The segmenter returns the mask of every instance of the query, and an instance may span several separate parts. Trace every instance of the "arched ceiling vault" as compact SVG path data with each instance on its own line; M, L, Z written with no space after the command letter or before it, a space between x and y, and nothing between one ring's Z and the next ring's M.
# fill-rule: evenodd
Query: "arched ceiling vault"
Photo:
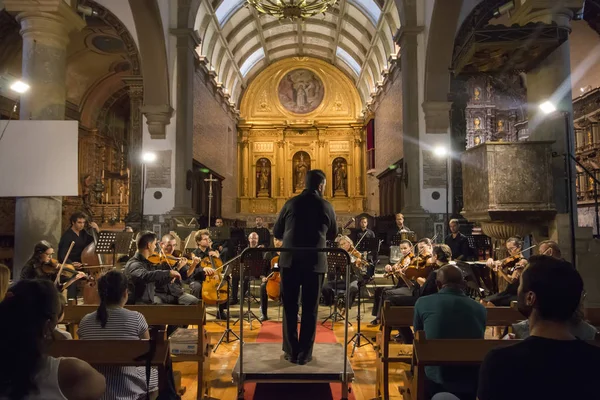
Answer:
M245 7L245 0L202 0L195 21L195 29L203 41L197 50L218 83L230 97L230 101L238 107L241 94L255 76L275 61L293 56L310 56L326 61L337 67L352 79L359 91L364 107L376 93L389 67L390 59L397 56L398 48L393 41L393 36L400 27L400 21L394 0L340 0L336 6L325 14L316 16L300 22L280 21L270 16L260 15L254 8Z

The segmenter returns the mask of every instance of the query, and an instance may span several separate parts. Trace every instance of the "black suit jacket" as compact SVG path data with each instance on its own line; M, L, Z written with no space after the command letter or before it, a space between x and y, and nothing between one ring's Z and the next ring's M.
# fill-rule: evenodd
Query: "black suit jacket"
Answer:
M301 194L287 201L280 212L273 230L274 237L283 240L283 247L326 248L326 239L334 240L337 233L337 226L335 213L331 204L322 198L317 191L304 190ZM325 273L327 269L327 258L325 252L297 252L293 253L287 252L281 252L278 265L282 268L299 268L318 273Z

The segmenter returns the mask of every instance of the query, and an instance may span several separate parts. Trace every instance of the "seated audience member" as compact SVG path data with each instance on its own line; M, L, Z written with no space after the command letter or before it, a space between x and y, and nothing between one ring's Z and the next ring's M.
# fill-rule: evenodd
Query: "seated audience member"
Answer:
M490 351L481 364L478 393L478 400L585 399L597 399L600 392L600 384L597 378L598 365L600 365L600 348L577 339L571 332L571 320L580 303L583 290L583 282L579 274L570 263L547 256L532 256L529 261L529 265L523 272L518 289L518 309L528 319L530 327L529 337L522 342L505 348Z
M80 339L86 340L127 339L131 340L150 339L148 325L144 317L141 313L123 308L128 299L128 278L122 273L113 269L101 277L98 282L98 289L100 297L100 304L98 310L83 317L80 323L78 332ZM106 378L106 395L102 398L108 400L119 399L134 399L143 398L147 391L145 367L104 367L100 370ZM158 379L156 370L152 369L150 379L149 392L156 391ZM169 379L169 369L167 375Z
M10 270L6 265L2 264L0 264L0 300L1 302L4 298L9 286L10 278Z
M53 332L53 336L54 340L72 340L72 335L68 332L64 330L59 328L57 324ZM59 315L57 323L58 324L62 322L64 318L65 305L65 301L64 297L61 296L59 297L60 301L60 308Z
M48 342L52 340L52 333L57 323L60 310L59 294L53 283L47 280L21 280L10 288L0 306L0 320L9 322L10 327L4 326L0 331L0 352L3 360L0 364L0 400L48 400L52 399L85 400L101 398L105 391L105 378L87 363L75 358L54 358L45 353Z
M453 265L446 265L437 271L436 281L439 291L433 294L419 298L414 306L414 319L413 324L415 331L424 330L427 339L483 339L486 325L486 312L485 307L468 297L462 292L463 278L461 270ZM477 367L442 367L432 366L425 368L426 380L426 398L430 398L438 392L449 392L457 396L460 400L475 399L477 386Z

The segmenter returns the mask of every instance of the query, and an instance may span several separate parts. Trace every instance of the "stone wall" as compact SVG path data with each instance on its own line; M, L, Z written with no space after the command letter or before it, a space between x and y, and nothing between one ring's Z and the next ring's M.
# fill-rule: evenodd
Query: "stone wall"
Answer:
M194 81L194 135L193 158L224 177L223 186L222 213L224 217L233 217L236 212L237 180L237 136L236 121L229 111L226 103L207 81L206 76L201 72L197 72Z
M378 180L374 178L385 169L403 157L402 136L402 90L401 72L399 68L395 68L388 84L386 85L384 93L380 95L377 107L375 111L375 170L372 177L367 178L367 212L379 215L379 195Z
M572 75L572 94L574 99L582 94L580 89L589 86L595 88L600 86L600 65L599 61L600 53L600 36L590 27L586 21L572 21L572 32L569 39L570 45L570 54Z

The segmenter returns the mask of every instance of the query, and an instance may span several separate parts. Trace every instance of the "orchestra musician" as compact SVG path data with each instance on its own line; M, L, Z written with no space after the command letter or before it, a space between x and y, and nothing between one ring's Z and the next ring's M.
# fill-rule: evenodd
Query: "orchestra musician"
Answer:
M137 252L125 265L124 272L129 281L128 290L129 295L128 304L154 304L155 292L156 284L160 285L165 283L170 280L181 279L180 272L165 267L160 264L153 264L147 259L156 251L157 237L155 233L150 231L143 231L138 234L137 241Z
M396 234L399 234L403 232L409 232L410 230L411 229L404 225L404 217L402 213L397 213L395 216L395 220L397 228L397 230Z
M270 232L268 228L264 227L263 217L257 216L255 220L256 227L252 230L258 234L259 241L258 244L263 247L269 247L271 242Z
M230 253L229 246L230 248L229 240L225 239L221 240L213 240L213 248L218 251L221 259L224 262L228 261L230 257ZM219 228L223 228L224 226L223 218L218 216L215 220L215 227Z
M239 275L236 275L232 277L231 305L239 304L239 299L238 295L239 289ZM259 243L259 234L256 232L251 232L248 236L248 242L249 248L260 248L265 246ZM245 296L249 289L250 283L250 277L245 277L244 281L242 299ZM258 219L261 217L257 217L257 221Z
M420 279L416 282L410 280L403 276L407 268L421 268L430 267L435 270L435 261L432 255L433 246L430 238L423 238L417 242L417 254L413 257L411 242L403 239L400 243L400 249L402 257L394 266L388 265L385 268L386 272L392 273L399 278L394 288L390 289L382 288L375 291L375 300L372 313L376 318L371 323L371 325L379 325L381 320L381 310L384 302L398 296L413 296L415 291L419 291L420 285L424 283L425 279Z
M444 243L450 247L454 260L460 260L465 261L469 259L470 255L470 249L467 237L459 231L460 225L458 219L451 219L449 222L449 228L451 233L446 236Z
M274 253L266 253L264 258L268 261L269 269L266 273L262 278L262 282L260 286L260 304L261 314L260 321L268 321L268 302L267 287L268 277L273 273L280 273L278 262L272 263L272 261L274 258L279 256L279 252ZM282 246L282 241L274 237L274 247L279 248Z
M35 245L33 253L22 269L20 277L21 280L36 279L45 279L55 281L59 268L58 264L52 262L55 253L52 244L45 240L42 240ZM58 288L59 292L63 290L67 283L69 284L79 279L85 278L86 274L82 272L77 272L70 280L63 276L62 275Z
M64 232L60 239L58 247L58 261L62 263L65 259L65 257L72 242L75 243L66 262L70 264L75 268L80 268L82 264L81 256L83 251L88 245L94 241L94 236L89 233L85 229L88 218L83 212L75 212L70 217L71 227ZM68 298L75 298L77 294L76 286L73 285L68 288L67 294ZM90 222L88 226L97 232L101 231L95 222Z
M550 240L544 240L538 244L538 255L546 255L558 259L563 260L562 254L559 246L557 242Z
M210 233L206 228L197 232L194 237L197 247L193 252L194 256L201 260L208 257L219 258L220 255L218 251L212 249L211 244ZM208 268L196 268L189 278L190 282L190 288L194 296L200 300L202 297L202 284L205 280L207 276L211 276L215 274L215 270L207 267ZM219 304L216 319L221 320L227 319L226 307L227 303Z
M521 253L523 246L523 242L521 238L517 237L511 237L506 242L506 246L509 256L503 260L496 261L491 258L486 261L486 266L493 269L503 279L508 283L507 287L502 291L496 294L489 296L482 300L482 304L486 306L510 306L511 302L517 300L517 291L519 284L519 278L525 266L526 261Z
M181 274L181 280L169 281L156 285L154 301L157 304L167 304L194 305L200 302L199 298L191 294L185 292L181 282L187 280L188 276L187 272L190 268L194 268L200 263L201 259L196 257L191 260L191 265L188 265L188 259L183 257L177 261L173 260L175 266L171 267L168 260L162 261L161 269L173 269L177 271ZM162 251L159 255L162 257L172 257L177 246L177 242L174 236L169 233L163 236L159 245Z
M359 243L363 238L371 239L375 239L376 237L375 233L372 230L368 229L368 219L365 215L359 219L359 226L360 228L356 234L356 242ZM367 277L370 278L375 275L375 266L377 263L377 254L368 254L368 260L370 263L367 268Z
M336 240L340 247L349 253L354 266L351 270L350 275L349 293L350 301L349 307L352 307L358 293L358 277L356 273L356 268L360 269L364 262L360 253L354 247L352 240L347 236L342 235L337 237ZM322 294L325 306L330 306L334 304L336 292L346 289L345 275L338 271L337 275L328 274L327 278L327 282L322 289Z

